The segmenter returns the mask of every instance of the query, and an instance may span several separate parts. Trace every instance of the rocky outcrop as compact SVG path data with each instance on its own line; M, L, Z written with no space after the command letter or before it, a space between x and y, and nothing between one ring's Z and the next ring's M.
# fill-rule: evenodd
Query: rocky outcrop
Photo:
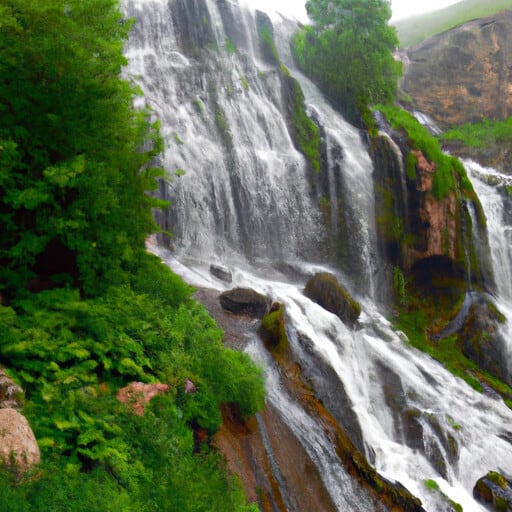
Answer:
M244 315L256 318L263 318L269 310L269 301L266 297L251 289L247 288L235 288L220 294L219 299L221 305L225 310L238 315Z
M165 384L151 383L133 382L118 390L117 397L120 402L127 405L132 410L134 414L141 416L144 414L144 409L151 399L158 395L166 392L169 390L169 386ZM185 392L187 392L187 381L185 384Z
M322 272L315 275L309 279L304 290L304 295L341 319L345 323L352 326L357 320L361 312L361 307L359 303L353 299L349 293L339 282L334 275L326 272Z
M490 301L482 299L472 305L468 314L462 330L459 336L459 341L464 355L477 363L479 367L497 377L508 384L512 386L512 377L508 363L508 358L506 346L506 342L502 338L499 331L499 323L504 321L503 316Z
M415 234L415 239L413 244L404 247L404 267L409 270L419 261L434 257L445 258L454 263L458 258L459 234L457 219L460 218L459 205L454 191L450 191L447 196L441 199L435 198L429 191L420 189L419 192L426 192L417 196L417 206L411 213L411 219L414 223L412 227ZM423 184L428 180L422 180Z
M365 457L354 444L345 430L317 396L303 372L300 364L288 346L283 351L270 350L275 361L279 368L283 386L294 402L299 403L305 412L312 417L332 444L333 451L339 458L345 469L351 476L364 494L373 502L375 509L381 508L378 504L384 504L384 510L389 510L395 512L425 512L419 499L415 497L398 482L391 482L384 478L370 465ZM315 508L303 510L324 510ZM290 462L294 463L295 458Z
M33 432L26 418L17 411L12 408L0 409L0 461L9 466L14 470L15 474L21 474L25 472L34 465L40 462L40 451Z
M503 512L512 512L512 484L498 472L491 471L478 480L473 490L473 496L487 508L492 511Z
M433 37L408 49L404 76L401 87L412 99L412 107L429 115L443 130L455 125L481 121L483 117L491 119L504 119L512 114L512 9L489 17L468 22L456 28ZM511 150L508 146L496 147L468 155L486 164L512 169L512 165L509 160ZM453 150L461 150L454 145Z
M5 369L0 368L0 409L8 408L17 409L21 407L21 397L23 392L22 388L18 385L6 374Z
M271 350L285 350L288 346L288 340L285 328L284 307L281 303L274 303L269 312L263 319L258 332L267 347Z
M489 17L468 22L454 29L435 36L407 50L408 62L401 87L412 96L414 106L419 110L428 114L443 128L469 122L480 122L483 116L492 119L502 119L512 115L512 9Z
M422 281L431 281L431 277L459 277L464 275L463 262L461 258L461 208L457 190L450 190L440 198L434 194L434 181L438 167L437 163L432 161L420 150L413 147L405 131L398 132L392 129L382 116L378 119L381 134L372 140L371 152L375 170L376 205L377 223L383 259L388 261L390 265L401 268L407 276L413 274Z
M307 452L273 406L269 403L257 418L244 419L234 407L222 406L223 424L214 437L213 443L226 457L228 469L240 478L249 501L258 503L260 510L264 512L286 512L290 510L333 512L337 510L324 485L317 468Z
M410 270L419 262L434 258L442 258L453 263L457 260L460 237L460 205L457 199L455 190L451 190L442 198L435 197L433 193L433 181L436 170L436 164L432 162L418 149L413 149L411 153L415 159L415 182L409 183L409 204L410 230L414 237L413 243L404 245L403 251L404 269ZM434 259L430 262L437 262Z

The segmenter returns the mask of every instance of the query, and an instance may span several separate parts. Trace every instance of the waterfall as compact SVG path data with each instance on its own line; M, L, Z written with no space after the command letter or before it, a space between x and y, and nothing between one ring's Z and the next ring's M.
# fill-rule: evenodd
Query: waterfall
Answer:
M161 163L171 177L162 192L173 201L169 217L161 222L173 232L172 251L160 246L153 249L191 284L223 290L228 286L208 273L208 264L218 261L232 270L233 286L248 286L285 305L291 348L303 371L312 373L319 397L352 435L352 440L381 474L402 484L421 499L427 512L443 510L442 496L425 488L425 480L435 480L443 493L469 511L484 511L471 495L474 483L490 469L512 474L511 412L503 402L476 392L427 355L412 348L391 327L373 300L378 283L372 164L360 133L336 112L313 85L294 68L287 43L294 26L288 20L274 20L275 39L282 60L301 85L309 111L321 127L328 164L327 174L331 222L342 220L335 229L347 251L340 259L331 259L321 212L307 161L292 143L278 71L259 50L258 25L266 19L227 0L124 0L124 12L138 20L125 53L129 61L128 72L143 90L143 100L161 121L165 147ZM379 508L344 468L328 438L311 415L286 392L279 370L255 334L246 350L266 368L268 400L287 423L317 467L333 502L340 511L365 511ZM328 266L348 283L364 307L358 329L353 330L302 295L306 276ZM510 243L495 252L509 266L496 270L500 296L512 298L510 274ZM487 211L492 249L503 242L493 236L494 220ZM279 273L285 262L302 272L289 276ZM289 508L293 510L292 489L287 489ZM498 224L510 235L510 226L503 228L503 212Z
M473 185L479 197L487 219L487 226L492 265L497 292L497 300L499 309L507 318L506 324L501 327L502 334L501 338L506 345L506 349L509 375L512 374L512 217L510 189L512 185L512 177L503 174L491 168L484 167L470 160L464 160L464 164L472 179Z
M277 261L292 260L317 251L322 238L318 205L314 203L304 157L295 149L282 113L283 107L278 78L259 53L258 32L248 11L237 9L234 15L228 2L197 1L196 30L204 25L206 35L189 34L183 10L189 9L187 1L141 3L128 0L124 5L127 12L138 20L126 51L132 75L144 77L139 81L146 100L162 123L162 132L166 145L162 165L170 172L181 170L170 186L170 198L173 205L167 225L177 241L174 246L179 253L198 260L216 258L224 263L237 262L244 259ZM236 16L236 34L223 29L223 16ZM191 38L207 46L202 51L186 46Z
M464 164L472 179L473 184L482 204L487 220L488 233L493 267L497 289L499 297L512 304L512 215L508 206L510 202L508 187L512 186L512 177L501 174L493 169L483 167L473 161L465 160Z

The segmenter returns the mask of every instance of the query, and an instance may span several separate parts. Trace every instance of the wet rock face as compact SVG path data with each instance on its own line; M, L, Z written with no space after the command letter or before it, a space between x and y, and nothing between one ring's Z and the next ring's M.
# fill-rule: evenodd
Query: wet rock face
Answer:
M408 184L409 194L409 214L411 224L410 228L415 237L415 243L404 249L405 268L412 268L417 261L437 256L446 257L453 261L457 260L457 253L459 234L457 220L460 216L460 210L455 192L451 190L444 198L436 198L432 193L433 180L436 170L436 165L428 160L420 150L413 150L412 154L416 157L416 182Z
M9 408L0 409L0 461L10 466L14 464L16 472L23 473L32 466L40 462L40 451L33 432L26 418L17 411Z
M315 274L307 283L304 291L304 295L341 319L345 324L352 325L356 322L361 312L361 308L358 302L353 299L345 288L338 281L335 276L326 272Z
M266 297L249 288L235 288L220 294L219 299L221 306L228 311L238 315L245 315L256 318L263 318L269 310L269 301Z
M484 505L487 509L492 511L507 512L512 511L512 490L511 483L498 472L491 471L486 475L478 480L473 490L474 497Z
M464 355L477 363L479 367L494 375L508 384L512 386L512 376L507 363L508 359L506 351L506 344L501 338L499 333L498 324L502 319L501 315L491 303L485 300L481 300L471 306L469 313L459 338Z

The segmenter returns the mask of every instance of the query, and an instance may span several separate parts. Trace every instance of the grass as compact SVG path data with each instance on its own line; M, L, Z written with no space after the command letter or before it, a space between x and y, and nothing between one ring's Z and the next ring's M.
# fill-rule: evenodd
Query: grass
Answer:
M457 335L453 335L437 341L430 340L428 333L437 331L452 319L460 308L463 298L463 294L456 300L452 297L445 297L440 293L437 299L427 298L420 299L419 296L428 297L428 293L419 292L414 296L409 295L412 306L398 310L396 316L391 320L395 329L403 331L407 336L411 345L428 354L439 362L454 375L464 380L477 391L483 392L483 382L502 396L508 407L512 408L512 388L497 378L480 368L477 363L465 356L461 350ZM458 428L455 423L452 428Z
M451 29L468 21L492 15L497 13L503 10L512 8L512 0L465 0L453 5L436 11L404 19L393 23L397 30L402 49L419 43L428 38Z
M484 149L496 143L501 144L512 144L512 116L502 120L495 120L484 119L479 123L467 123L449 130L439 136L439 141L444 142L455 141L467 146L479 149Z

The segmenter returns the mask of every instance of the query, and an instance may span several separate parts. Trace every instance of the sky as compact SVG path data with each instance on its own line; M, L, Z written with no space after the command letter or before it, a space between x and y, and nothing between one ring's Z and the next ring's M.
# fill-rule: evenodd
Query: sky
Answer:
M459 0L392 0L392 21L404 18L412 15L439 9L458 2ZM307 0L246 0L246 2L253 7L266 11L275 10L291 17L295 17L301 21L307 22L307 15L304 5Z

